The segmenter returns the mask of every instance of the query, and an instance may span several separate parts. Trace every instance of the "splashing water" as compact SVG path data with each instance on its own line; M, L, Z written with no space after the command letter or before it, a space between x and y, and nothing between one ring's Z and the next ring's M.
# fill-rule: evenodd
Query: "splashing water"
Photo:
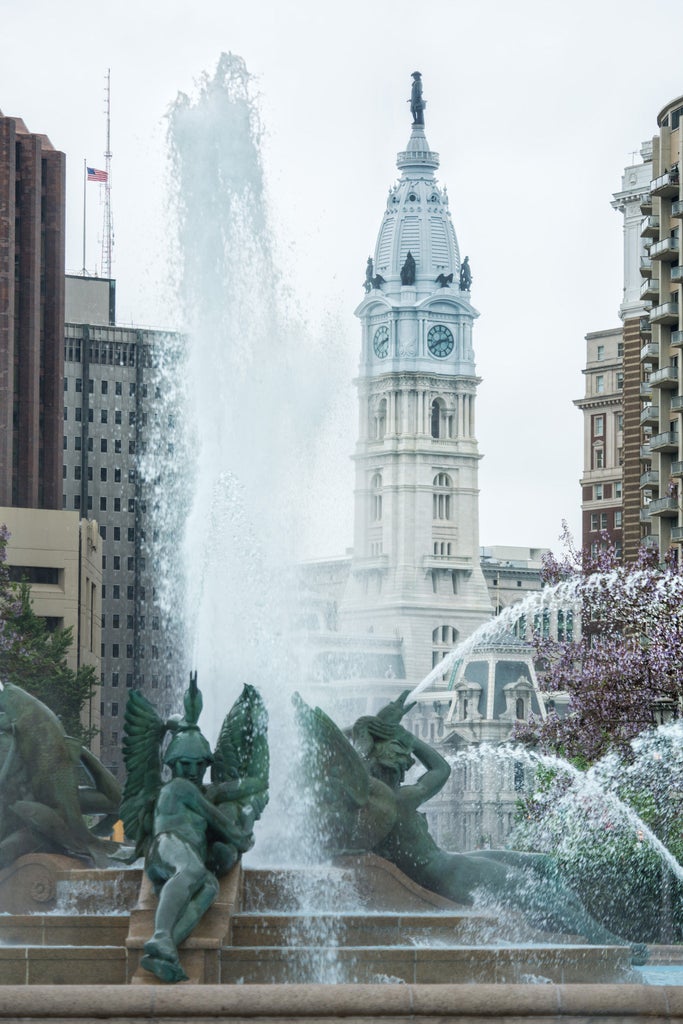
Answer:
M319 473L321 455L310 438L324 436L337 383L329 370L329 346L312 340L292 308L271 229L261 155L262 130L252 80L241 58L223 53L213 76L203 76L193 97L179 95L168 114L174 211L177 219L176 294L187 337L185 361L176 371L185 381L182 430L188 440L184 487L188 503L182 547L184 598L188 666L197 668L206 703L205 722L214 739L221 719L246 680L267 691L271 722L286 714L286 696L296 687L297 654L288 638L296 599L292 569L305 537L312 478Z

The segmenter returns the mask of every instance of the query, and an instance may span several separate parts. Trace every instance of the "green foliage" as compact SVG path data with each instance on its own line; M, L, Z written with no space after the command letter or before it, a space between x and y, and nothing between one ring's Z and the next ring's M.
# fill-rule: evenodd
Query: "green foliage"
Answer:
M12 584L5 570L0 575L0 677L20 686L43 702L60 718L67 733L87 745L96 733L95 728L83 728L80 717L83 708L93 695L98 681L93 666L83 666L76 671L69 668L66 659L73 642L72 628L49 631L45 621L33 611L28 583ZM6 535L0 534L0 569L4 569Z

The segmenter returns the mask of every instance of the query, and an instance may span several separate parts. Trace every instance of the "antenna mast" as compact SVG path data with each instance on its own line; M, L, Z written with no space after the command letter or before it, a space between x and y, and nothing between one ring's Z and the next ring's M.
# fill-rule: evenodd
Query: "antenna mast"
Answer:
M112 275L113 225L111 206L111 104L110 69L107 69L105 84L106 141L105 162L106 178L104 192L104 219L101 257L102 277L110 279Z

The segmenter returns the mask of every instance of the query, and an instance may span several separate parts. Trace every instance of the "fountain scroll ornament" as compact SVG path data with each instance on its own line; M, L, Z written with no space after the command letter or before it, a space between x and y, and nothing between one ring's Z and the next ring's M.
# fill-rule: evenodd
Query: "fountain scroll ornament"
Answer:
M507 850L484 850L466 854L445 851L438 847L419 808L445 786L451 768L440 754L401 725L401 720L415 704L406 704L408 689L373 716L363 716L344 734L321 709L309 707L297 694L294 699L300 728L304 736L302 767L307 780L322 780L314 791L315 818L320 828L319 838L324 852L333 856L373 852L391 862L416 883L457 903L470 904L479 890L521 912L530 924L545 931L560 931L572 935L583 935L591 944L629 946L588 914L578 896L564 884L551 856ZM631 945L633 963L645 963L648 950L640 943ZM413 782L404 784L406 773L417 761L427 770Z
M214 753L197 724L203 706L195 672L184 696L184 714L164 722L149 701L136 690L129 695L126 710L123 748L127 774L121 810L126 836L136 842L135 856L145 856L145 868L159 898L153 936L145 944L141 966L167 983L188 979L179 960L178 945L190 934L219 892L218 878L226 874L254 843L253 827L268 801L269 752L267 738L267 713L258 692L247 684L224 720ZM211 766L211 784L205 788L203 780L207 768ZM172 777L163 782L162 762Z

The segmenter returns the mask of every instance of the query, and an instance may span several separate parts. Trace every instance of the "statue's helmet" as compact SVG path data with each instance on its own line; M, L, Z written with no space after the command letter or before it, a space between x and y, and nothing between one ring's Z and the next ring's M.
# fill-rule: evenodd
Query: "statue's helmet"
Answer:
M413 71L415 72L411 73L411 77L416 78L420 78L421 76L421 72L417 71Z
M164 763L171 766L181 758L189 758L193 760L205 760L207 765L212 763L213 757L209 743L196 726L191 727L178 732L173 738L166 749L163 759Z

